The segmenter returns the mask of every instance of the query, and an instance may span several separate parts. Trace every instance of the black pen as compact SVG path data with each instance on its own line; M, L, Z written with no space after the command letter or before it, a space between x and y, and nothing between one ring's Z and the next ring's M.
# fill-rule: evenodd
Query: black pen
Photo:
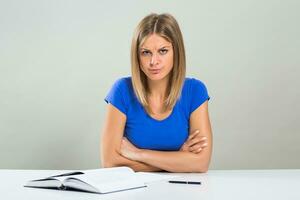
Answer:
M184 184L192 184L201 185L201 182L193 181L167 181L170 183Z

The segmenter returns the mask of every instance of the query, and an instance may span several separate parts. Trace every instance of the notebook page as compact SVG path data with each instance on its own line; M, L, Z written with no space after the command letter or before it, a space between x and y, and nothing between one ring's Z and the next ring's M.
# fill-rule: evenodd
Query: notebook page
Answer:
M66 179L71 177L83 180L83 179L87 181L90 180L94 183L96 179L98 183L100 180L101 182L112 181L120 174L128 175L129 174L133 174L135 173L131 168L127 167L116 167L114 168L105 168L86 170L82 170L81 172L85 173L81 175L73 175L67 176L55 177L55 179L57 179L63 182Z
M84 171L85 175L80 175L74 176L72 177L79 179L84 182L96 188L102 193L117 191L128 189L141 187L145 187L143 180L139 179L135 172L131 169L127 167L119 167L117 168L107 168L91 170Z

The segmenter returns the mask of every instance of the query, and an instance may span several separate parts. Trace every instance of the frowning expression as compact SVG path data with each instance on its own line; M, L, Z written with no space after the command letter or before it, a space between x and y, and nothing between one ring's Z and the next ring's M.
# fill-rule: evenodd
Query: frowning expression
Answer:
M140 66L142 71L143 71L149 80L155 81L162 80L168 78L171 70L172 70L173 66L173 50L172 43L171 43L164 38L156 34L151 34L153 35L148 36L144 42L141 46L139 50L139 57L141 66Z

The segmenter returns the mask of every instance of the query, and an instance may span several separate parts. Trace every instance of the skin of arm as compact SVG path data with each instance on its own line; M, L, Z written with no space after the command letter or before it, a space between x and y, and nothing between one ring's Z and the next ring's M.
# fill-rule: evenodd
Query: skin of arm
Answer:
M158 167L153 166L142 162L131 160L121 155L120 148L123 136L124 129L126 121L126 115L121 112L111 104L108 104L108 108L105 122L104 124L104 128L100 143L101 143L101 160L103 167L110 167L127 166L131 168L135 171L164 171Z
M206 137L206 147L202 149L199 153L195 153L187 151L178 151L168 152L140 149L137 148L133 145L126 139L122 139L121 148L121 154L129 159L140 162L171 172L207 172L209 165L211 157L212 151L212 133L211 126L209 118L208 109L208 101L206 101L193 112L190 117L190 131L199 130L200 134ZM193 139L186 142L190 143L194 143Z

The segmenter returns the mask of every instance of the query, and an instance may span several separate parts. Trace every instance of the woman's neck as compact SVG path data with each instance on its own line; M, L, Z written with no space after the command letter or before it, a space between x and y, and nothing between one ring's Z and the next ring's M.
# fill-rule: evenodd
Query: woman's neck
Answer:
M164 79L159 81L154 81L148 80L149 93L149 97L156 99L159 99L164 100L166 96L166 92L168 83L168 79Z

